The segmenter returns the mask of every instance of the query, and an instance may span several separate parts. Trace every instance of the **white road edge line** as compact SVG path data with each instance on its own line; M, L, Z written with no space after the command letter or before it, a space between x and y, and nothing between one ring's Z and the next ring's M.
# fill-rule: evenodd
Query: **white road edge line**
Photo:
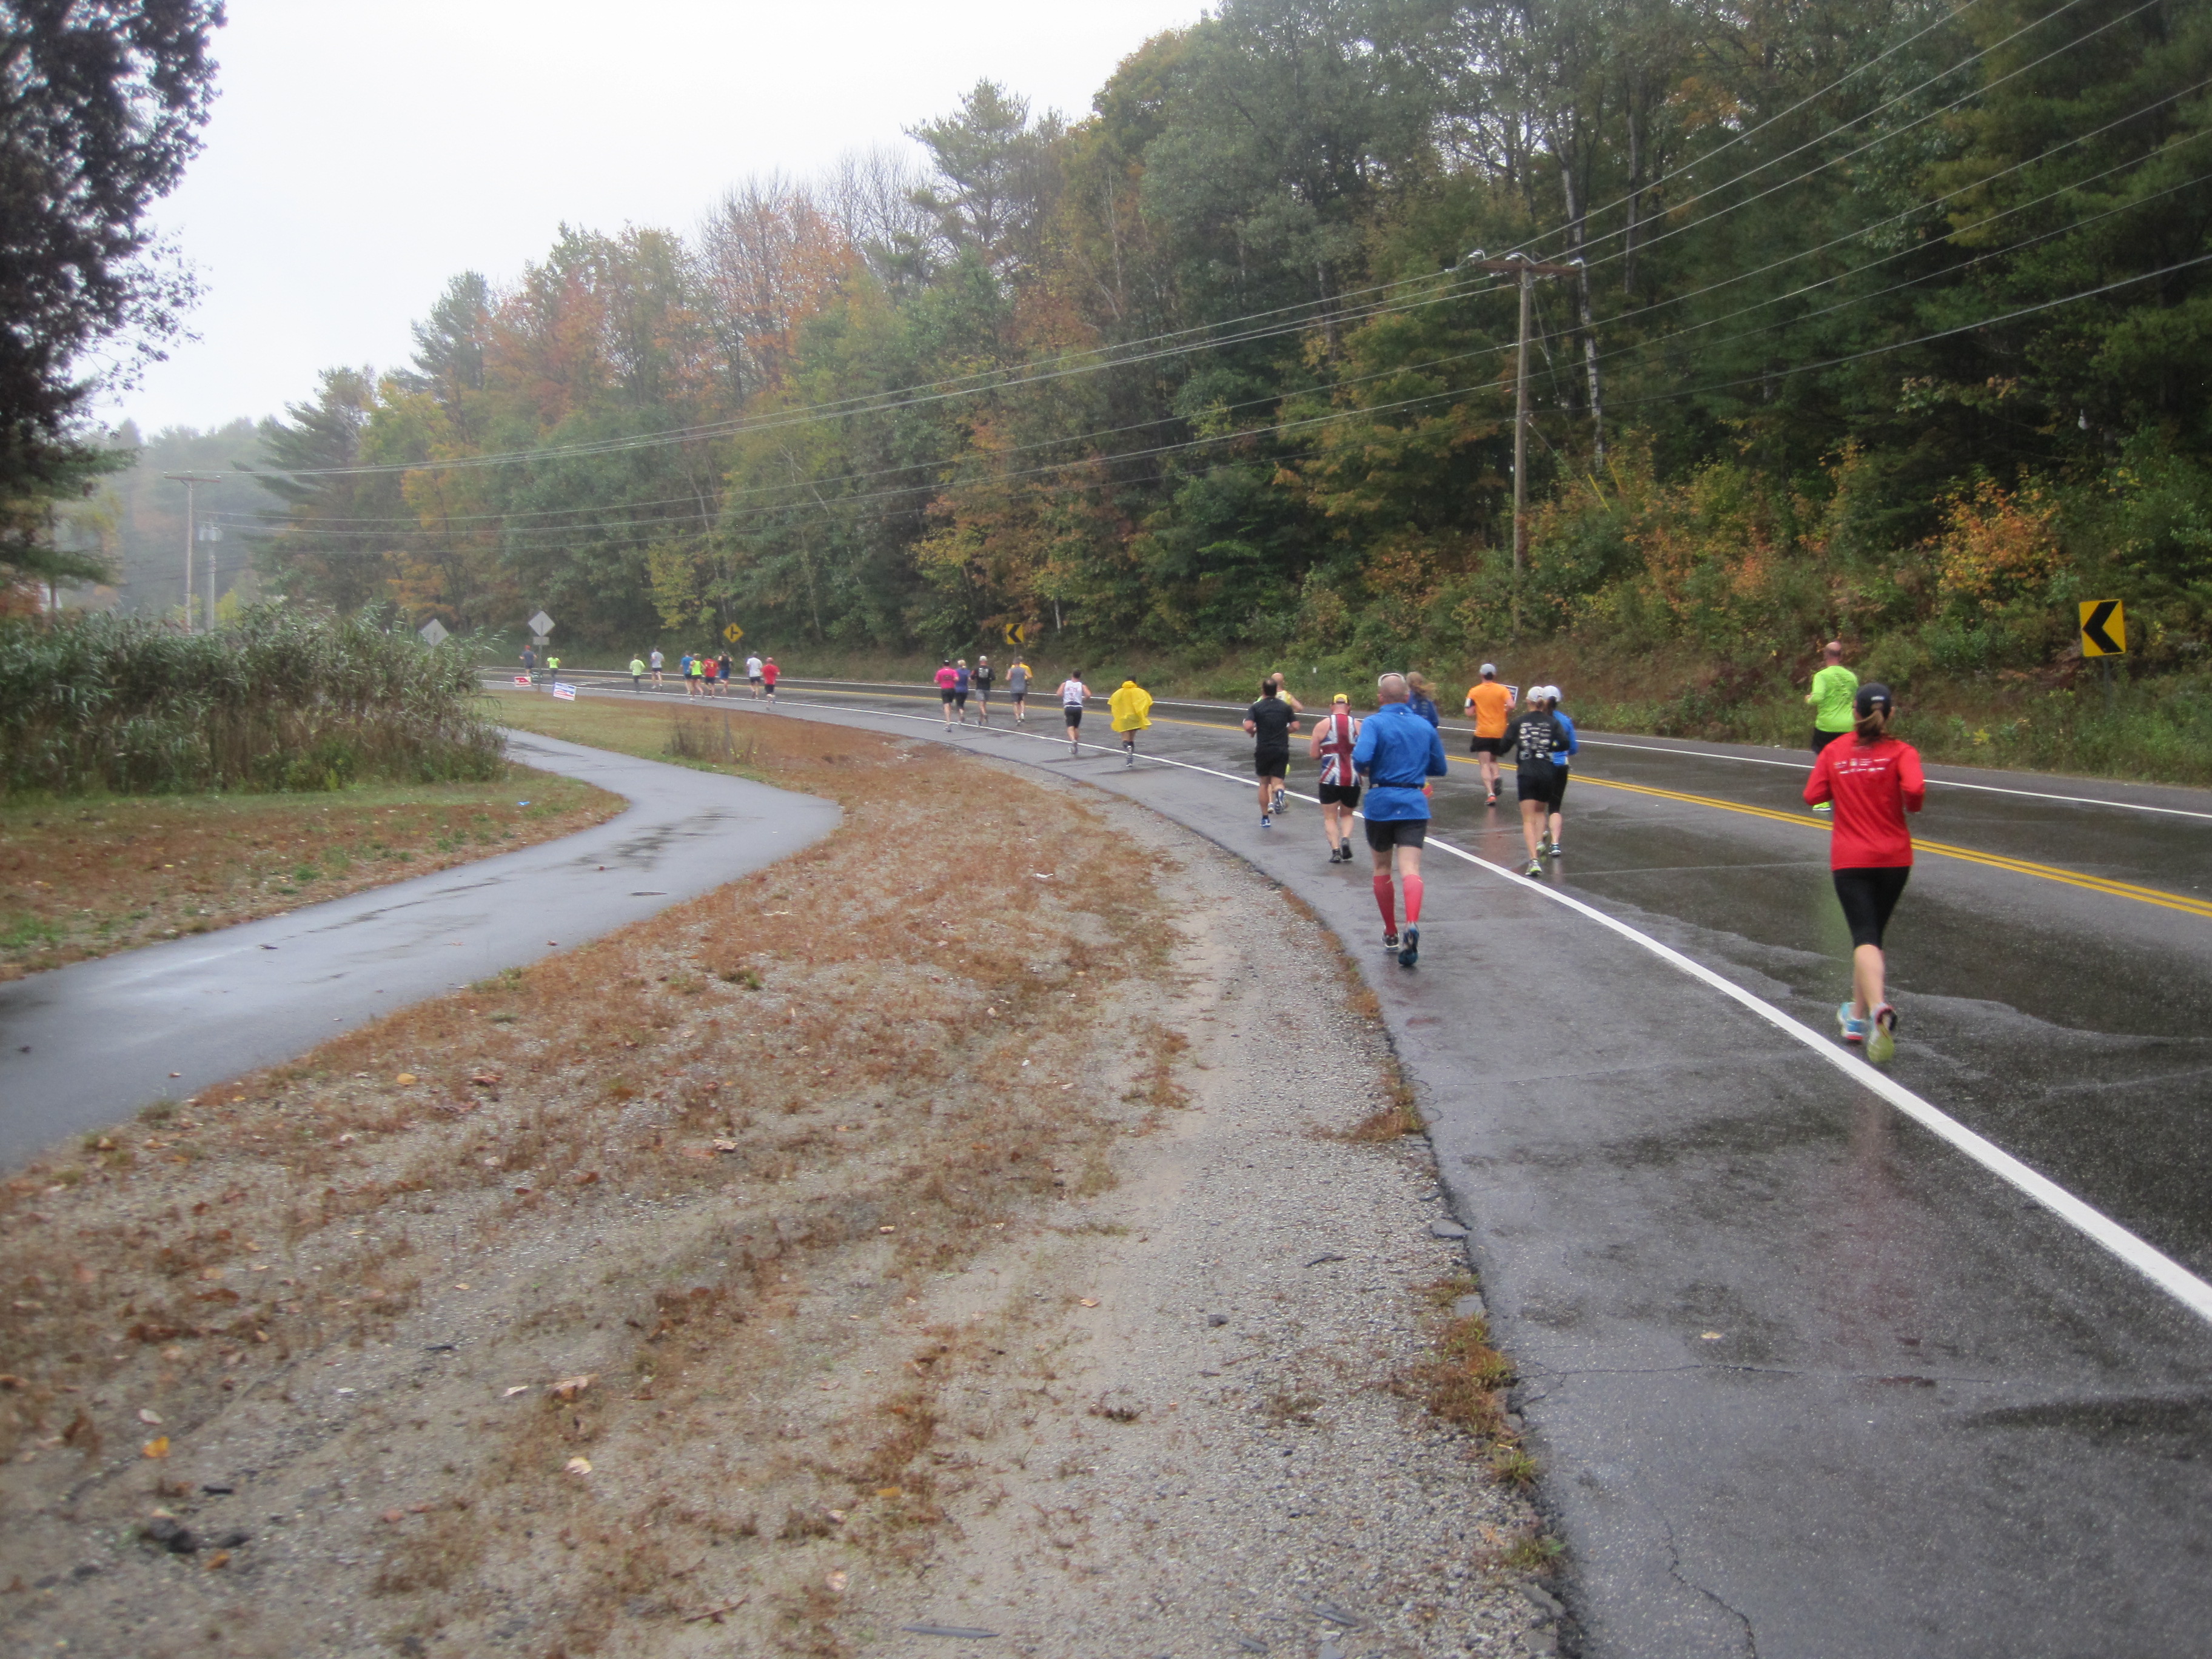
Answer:
M1445 842L1431 838L1429 844L1560 903L1643 947L1671 965L1726 995L1804 1046L1933 1133L2039 1203L2156 1285L2201 1318L2212 1323L2212 1286L2124 1227L1868 1063L1853 1058L1824 1036L1718 973L1595 908Z
M1789 1014L1682 953L1593 906L1434 836L1427 844L1499 877L1520 890L1537 893L1596 922L1733 1000L2043 1206L2147 1279L2202 1319L2212 1324L2212 1285L2117 1222L1866 1062L1858 1060ZM1186 769L1256 788L1257 781L1153 754L1139 760ZM931 724L929 717L810 702L797 705ZM1013 727L979 727L1055 744L1066 739ZM1107 756L1119 746L1079 744Z

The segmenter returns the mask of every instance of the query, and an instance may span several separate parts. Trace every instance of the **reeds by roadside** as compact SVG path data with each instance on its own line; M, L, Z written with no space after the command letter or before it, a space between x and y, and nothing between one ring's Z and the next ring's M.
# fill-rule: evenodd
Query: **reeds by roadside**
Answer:
M502 763L502 740L480 709L472 654L459 641L433 650L374 612L348 618L272 605L251 609L234 625L213 635L188 635L142 619L96 615L60 620L0 619L0 798L33 791L66 795L97 789L127 793L209 789L321 790L373 777L418 782L490 778Z

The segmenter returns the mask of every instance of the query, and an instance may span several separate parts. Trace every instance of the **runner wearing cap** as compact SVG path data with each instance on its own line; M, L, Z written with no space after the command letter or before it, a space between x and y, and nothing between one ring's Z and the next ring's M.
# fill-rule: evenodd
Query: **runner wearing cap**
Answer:
M1406 677L1392 672L1378 679L1379 710L1364 722L1355 743L1353 758L1356 774L1370 785L1365 806L1365 833L1373 857L1373 891L1385 925L1384 948L1397 950L1400 966L1411 969L1419 958L1419 921L1424 894L1419 863L1430 816L1428 779L1447 775L1448 765L1438 730L1412 710ZM1393 867L1405 894L1406 924L1401 940L1395 918Z
M1539 854L1548 846L1548 819L1563 794L1566 775L1554 757L1565 746L1565 738L1555 716L1544 707L1547 687L1532 687L1528 696L1529 711L1514 719L1508 726L1504 744L1517 756L1516 789L1529 860L1522 873L1534 878L1543 873Z
M1814 674L1805 702L1816 710L1810 747L1815 760L1829 744L1855 727L1855 700L1859 684L1854 672L1842 665L1844 647L1839 640L1831 640L1822 648L1824 665ZM1814 807L1814 811L1826 813L1832 809L1825 800Z
M767 706L771 709L775 707L777 684L781 672L774 658L771 654L765 659L763 667L763 673Z
M1150 726L1148 711L1153 700L1151 694L1127 678L1109 699L1113 729L1121 736L1125 754L1125 768L1134 766L1137 732Z
M1324 830L1330 847L1330 863L1352 863L1354 856L1350 837L1362 792L1352 759L1362 722L1352 715L1346 694L1335 695L1330 712L1319 720L1310 740L1310 755L1320 763L1319 797Z
M1079 732L1084 712L1084 701L1091 695L1079 670L1074 670L1059 688L1071 757L1079 755Z
M1926 787L1919 755L1912 746L1887 735L1894 702L1887 687L1871 683L1858 689L1853 702L1854 732L1821 750L1803 793L1808 805L1832 805L1834 819L1831 848L1832 881L1850 929L1853 945L1852 997L1837 1010L1844 1042L1865 1044L1868 1060L1883 1063L1893 1055L1897 1013L1885 998L1885 928L1909 878L1914 851L1905 815L1923 809Z
M960 677L949 659L944 659L934 676L934 682L939 692L945 727L950 730L952 721L954 700Z
M1281 695L1279 677L1263 678L1261 698L1248 708L1242 725L1255 738L1254 774L1257 781L1261 829L1271 828L1284 791L1290 756L1290 738L1296 734L1298 709Z
M1579 752L1578 737L1572 720L1560 709L1561 692L1558 685L1547 685L1540 690L1544 710L1551 714L1562 737L1562 745L1553 752L1553 763L1559 775L1548 815L1547 832L1539 849L1555 858L1562 854L1563 805L1565 790L1569 781L1571 757Z
M1496 682L1496 665L1487 662L1480 665L1479 683L1468 692L1464 709L1476 722L1469 751L1480 758L1479 763L1486 792L1486 805L1496 805L1500 781L1498 757L1504 750L1504 738L1514 698L1508 688Z

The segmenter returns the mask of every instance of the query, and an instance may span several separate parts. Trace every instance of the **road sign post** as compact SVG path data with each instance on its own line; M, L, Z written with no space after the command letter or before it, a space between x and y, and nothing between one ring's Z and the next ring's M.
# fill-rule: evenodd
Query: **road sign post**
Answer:
M2078 602L2079 642L2083 657L2100 659L2107 714L2112 713L2114 702L2112 659L2127 653L2124 606L2120 599L2101 599Z

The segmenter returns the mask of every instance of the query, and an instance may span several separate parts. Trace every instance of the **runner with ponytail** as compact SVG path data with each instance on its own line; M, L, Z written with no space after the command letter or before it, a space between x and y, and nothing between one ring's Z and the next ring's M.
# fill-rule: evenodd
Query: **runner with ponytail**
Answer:
M1894 702L1887 685L1869 684L1857 690L1852 732L1821 750L1803 793L1809 806L1833 802L1831 862L1832 884L1850 929L1853 949L1851 998L1838 1007L1838 1020L1846 1043L1864 1043L1869 1060L1887 1061L1893 1053L1897 1012L1886 998L1883 942L1886 927L1909 878L1914 855L1905 814L1920 811L1926 795L1920 756L1912 746L1888 735Z

